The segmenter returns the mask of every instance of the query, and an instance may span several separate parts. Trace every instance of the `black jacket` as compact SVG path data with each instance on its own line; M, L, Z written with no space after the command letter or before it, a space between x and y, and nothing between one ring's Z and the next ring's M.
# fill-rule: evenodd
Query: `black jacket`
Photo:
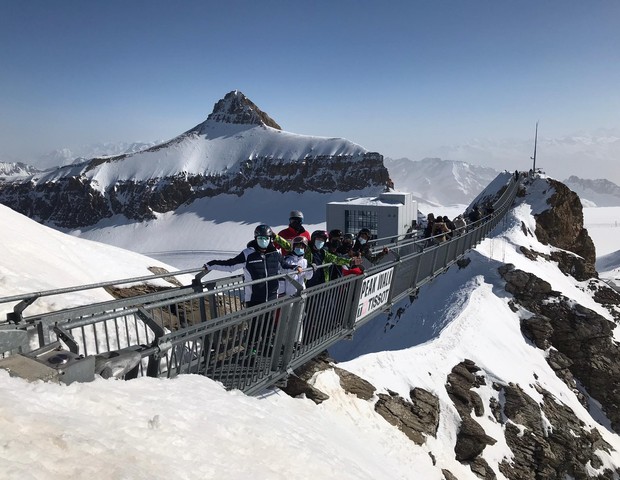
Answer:
M228 271L232 272L242 267L244 272L244 281L251 281L278 275L281 267L285 269L294 269L298 266L291 260L284 258L278 250L270 243L266 250L261 252L255 240L249 242L247 248L231 259L225 260L212 260L206 263L212 270ZM259 283L245 287L245 300L247 304L254 305L268 301L277 298L278 284L278 279L273 279L266 282Z

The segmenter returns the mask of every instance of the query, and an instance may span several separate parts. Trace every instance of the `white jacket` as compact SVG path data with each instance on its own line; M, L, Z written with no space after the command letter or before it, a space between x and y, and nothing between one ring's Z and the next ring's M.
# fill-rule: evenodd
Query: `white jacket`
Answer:
M296 293L297 289L291 282L286 279L281 279L279 284L278 293L280 295L292 295ZM298 274L296 273L290 273L288 276L301 285L305 290L305 282L311 278L314 273L311 269ZM307 269L308 265L307 259L303 255L299 256L294 253L289 253L285 258L285 260L295 262L297 266L302 267L303 270Z

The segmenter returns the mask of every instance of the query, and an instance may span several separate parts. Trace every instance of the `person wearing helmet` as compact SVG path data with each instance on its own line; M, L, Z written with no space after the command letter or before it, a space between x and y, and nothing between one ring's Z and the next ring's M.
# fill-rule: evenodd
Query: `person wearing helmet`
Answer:
M349 255L354 245L354 235L349 233L345 234L344 234L342 241L342 244L338 252L339 254L344 255Z
M292 260L298 266L304 270L300 273L289 274L289 277L298 284L296 285L286 278L280 280L279 295L292 295L297 293L300 285L302 290L305 289L305 282L313 277L314 271L308 268L308 262L305 256L306 251L308 247L308 240L303 236L296 236L291 243L292 251L284 258Z
M276 276L281 273L279 269L296 270L299 275L302 270L293 259L285 259L274 246L272 241L275 236L269 225L262 224L257 226L254 232L254 239L248 243L246 248L235 257L225 260L211 260L204 265L205 271L215 270L232 272L242 268L245 282ZM248 307L260 304L277 298L279 283L277 279L273 279L245 287L245 305Z
M336 238L342 239L343 238L343 234L342 230L338 229L333 229L329 231L329 240Z
M290 212L289 219L289 226L285 229L281 230L278 234L280 237L285 239L289 242L298 236L303 236L310 242L310 233L304 228L302 224L304 219L304 216L302 212L298 210L294 210ZM286 250L283 246L282 250L284 254L290 253L290 250Z
M329 236L327 232L323 230L313 231L311 237L311 241L308 249L306 253L306 258L315 270L317 266L330 263L340 266L354 266L358 264L357 259L348 257L344 257L331 252L326 249L326 243ZM328 282L331 278L330 273L330 268L322 268L320 272L315 272L314 276L307 282L307 287L313 286Z
M364 257L372 264L377 264L389 251L388 247L384 247L383 250L374 255L371 251L369 241L371 238L371 231L367 228L362 228L358 234L354 245L351 251L356 257Z

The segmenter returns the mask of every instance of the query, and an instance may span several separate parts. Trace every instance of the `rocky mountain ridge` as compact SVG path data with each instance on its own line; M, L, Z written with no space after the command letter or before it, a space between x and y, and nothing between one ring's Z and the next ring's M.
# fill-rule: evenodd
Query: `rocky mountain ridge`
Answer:
M217 103L206 121L167 142L137 153L97 158L20 178L0 184L0 202L36 220L63 228L77 228L93 225L105 218L120 214L130 220L139 221L156 218L156 214L172 211L197 199L227 193L241 196L246 189L258 186L275 191L316 192L353 192L371 187L382 190L389 177L381 156L344 139L315 137L292 134L281 130L278 124L239 91L232 91Z

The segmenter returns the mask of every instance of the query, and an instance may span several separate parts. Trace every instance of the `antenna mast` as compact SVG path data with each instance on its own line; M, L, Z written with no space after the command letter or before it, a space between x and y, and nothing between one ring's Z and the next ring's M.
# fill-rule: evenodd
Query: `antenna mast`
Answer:
M537 142L537 134L538 126L538 122L537 120L536 124L535 141L533 157L529 157L533 160L533 166L532 170L534 174L536 171L536 162Z

